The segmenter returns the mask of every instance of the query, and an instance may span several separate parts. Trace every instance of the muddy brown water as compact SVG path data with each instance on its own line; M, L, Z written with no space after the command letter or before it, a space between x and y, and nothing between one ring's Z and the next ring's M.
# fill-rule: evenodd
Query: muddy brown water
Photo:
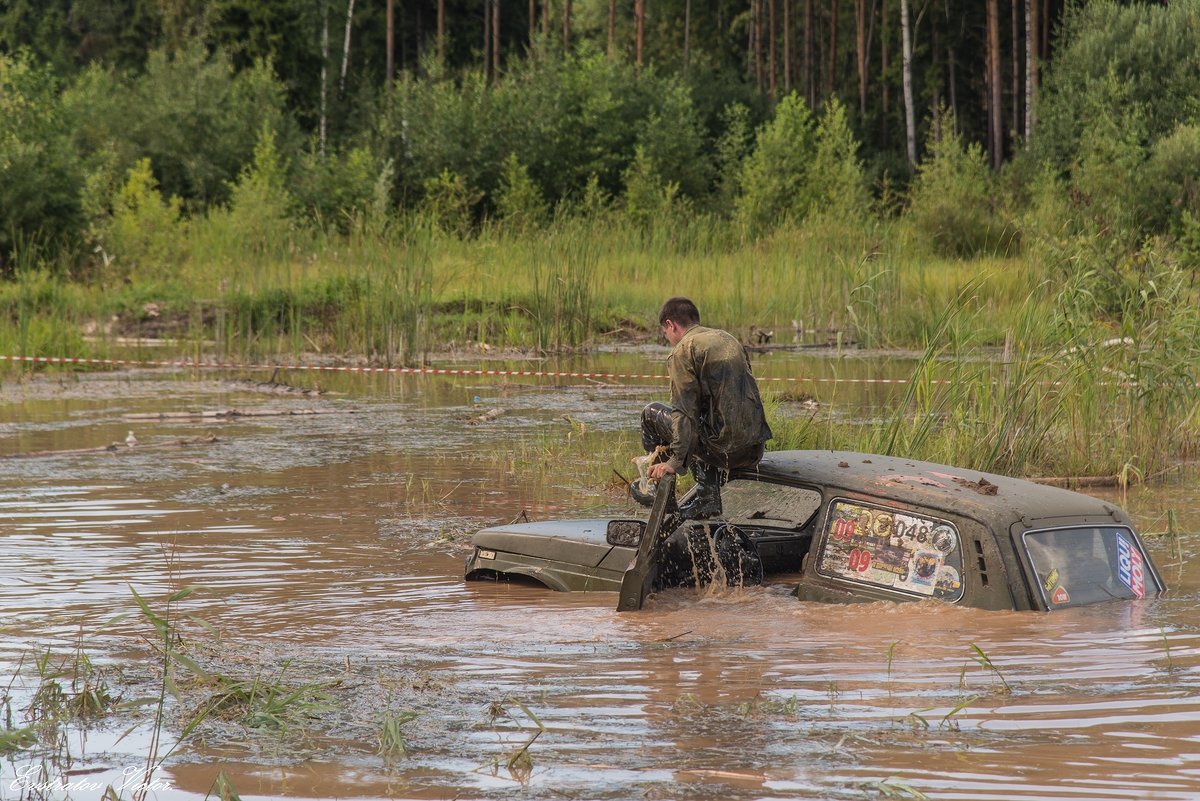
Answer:
M593 441L633 445L631 427L641 406L664 391L651 380L609 385L584 380L289 376L293 383L333 390L318 398L265 393L225 376L132 372L7 382L0 390L0 455L118 445L117 451L0 460L0 672L17 724L36 684L30 653L83 651L107 669L114 689L141 690L156 675L130 588L152 601L186 585L200 587L176 611L202 617L221 635L185 624L196 658L218 673L322 686L328 706L277 730L215 720L174 751L155 775L151 798L202 799L223 769L243 798L837 798L1042 799L1200 799L1200 665L1198 537L1184 536L1179 560L1163 537L1149 543L1172 590L1166 598L1041 614L983 612L930 603L829 606L796 602L787 576L748 590L663 592L641 613L616 614L614 593L562 594L523 584L463 582L462 568L472 530L516 517L628 514L634 509L566 463L542 471L531 465L584 426ZM67 791L21 779L34 764L18 751L0 761L0 798L95 798L145 760L153 727L145 715L118 713L71 732L50 773L75 784ZM1127 506L1143 531L1162 531L1172 509L1184 531L1200 531L1200 483L1192 473L1170 483L1104 495ZM232 408L280 412L314 408L331 414L248 418L132 420L127 416ZM658 371L660 355L591 359L588 369ZM380 755L381 721L400 714L408 754ZM863 409L886 402L888 389L838 390ZM903 374L905 366L882 363L836 367L838 374ZM775 367L832 373L834 368L778 358ZM159 445L212 432L219 441L184 447ZM505 413L476 426L466 422L495 407ZM178 713L165 729L166 749L178 731ZM508 762L528 741L528 761ZM976 645L997 669L979 663Z

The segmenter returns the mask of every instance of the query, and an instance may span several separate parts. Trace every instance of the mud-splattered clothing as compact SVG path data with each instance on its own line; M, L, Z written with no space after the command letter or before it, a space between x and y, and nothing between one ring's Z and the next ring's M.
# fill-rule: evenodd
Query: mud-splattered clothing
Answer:
M727 332L697 325L689 329L675 346L667 360L671 389L670 434L670 465L678 473L682 473L692 458L727 469L753 465L762 457L764 443L772 437L746 351L742 344Z

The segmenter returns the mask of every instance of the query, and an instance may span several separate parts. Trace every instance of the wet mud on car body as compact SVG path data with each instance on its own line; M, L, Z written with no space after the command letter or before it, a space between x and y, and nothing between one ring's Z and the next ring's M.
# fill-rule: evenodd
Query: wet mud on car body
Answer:
M723 490L725 512L721 520L682 522L667 516L660 532L642 533L646 523L632 520L551 521L486 529L476 534L466 573L468 579L526 577L561 591L617 591L635 559L641 536L659 538L654 589L711 580L720 566L730 583L756 583L764 574L801 572L795 595L802 600L828 602L934 599L984 609L1047 610L1119 599L1137 599L1161 593L1166 587L1125 512L1114 505L1079 493L1004 476L900 458L850 452L790 451L769 453L755 470L735 472Z

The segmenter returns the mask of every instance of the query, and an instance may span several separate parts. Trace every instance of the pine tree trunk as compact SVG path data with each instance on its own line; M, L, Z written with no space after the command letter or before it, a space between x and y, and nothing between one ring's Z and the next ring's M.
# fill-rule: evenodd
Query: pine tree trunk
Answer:
M838 0L830 0L830 32L828 58L828 80L826 88L826 96L835 94L837 82L837 74L836 70L838 43Z
M571 0L563 0L563 45L564 53L569 52L570 44L571 14Z
M548 39L550 31L550 0L542 0L542 14L541 19L542 33L544 38Z
M751 13L752 17L751 34L751 47L753 55L755 74L755 84L759 92L763 92L764 86L763 55L761 42L762 38L762 0L751 0Z
M494 79L498 81L500 74L501 32L500 27L500 0L492 0L492 36L493 40L492 55L492 59L493 63L492 68Z
M790 92L792 83L791 41L790 8L792 0L783 0L782 15L783 39L782 47L783 69L783 83L785 93Z
M775 24L776 14L776 0L768 0L767 6L768 20L767 30L768 40L768 88L771 96L776 97L777 77L776 45L777 40Z
M1037 0L1025 0L1025 14L1026 24L1025 35L1026 39L1025 132L1026 147L1032 141L1036 120L1036 101L1038 60L1037 56L1038 28L1037 30L1038 8Z
M803 57L803 63L805 90L806 98L811 108L815 106L814 43L814 10L813 6L814 0L805 0L805 27Z
M386 5L386 54L385 63L386 87L390 90L394 74L394 0L387 0Z
M888 0L882 0L881 15L883 22L881 28L881 70L880 81L882 89L881 96L883 127L882 133L885 143L887 136L887 118L890 111L890 85L886 77L890 66L890 59L889 42L890 28L888 12Z
M492 19L491 8L492 0L483 0L483 48L482 52L484 76L486 84L490 85L492 80L491 63L492 65L491 52L492 42L491 27Z
M910 168L916 168L916 140L914 107L912 83L912 50L909 11L909 0L900 0L901 12L902 49L903 55L903 89L905 112L906 140L906 151Z
M1002 92L1000 54L999 15L999 0L987 0L987 40L989 107L989 155L992 168L999 170L1002 157L1003 133Z
M867 110L867 55L868 49L866 33L866 0L855 0L855 13L858 81L859 91L860 116L865 119Z
M635 0L635 64L640 68L643 64L644 32L644 26L645 0Z

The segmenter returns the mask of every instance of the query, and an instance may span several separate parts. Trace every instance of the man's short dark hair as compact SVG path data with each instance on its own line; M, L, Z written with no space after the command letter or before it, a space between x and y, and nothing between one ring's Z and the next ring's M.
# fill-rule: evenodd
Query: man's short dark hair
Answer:
M665 325L669 321L673 321L682 327L687 328L700 322L700 314L694 302L687 298L678 296L670 298L662 305L659 316L659 326Z

